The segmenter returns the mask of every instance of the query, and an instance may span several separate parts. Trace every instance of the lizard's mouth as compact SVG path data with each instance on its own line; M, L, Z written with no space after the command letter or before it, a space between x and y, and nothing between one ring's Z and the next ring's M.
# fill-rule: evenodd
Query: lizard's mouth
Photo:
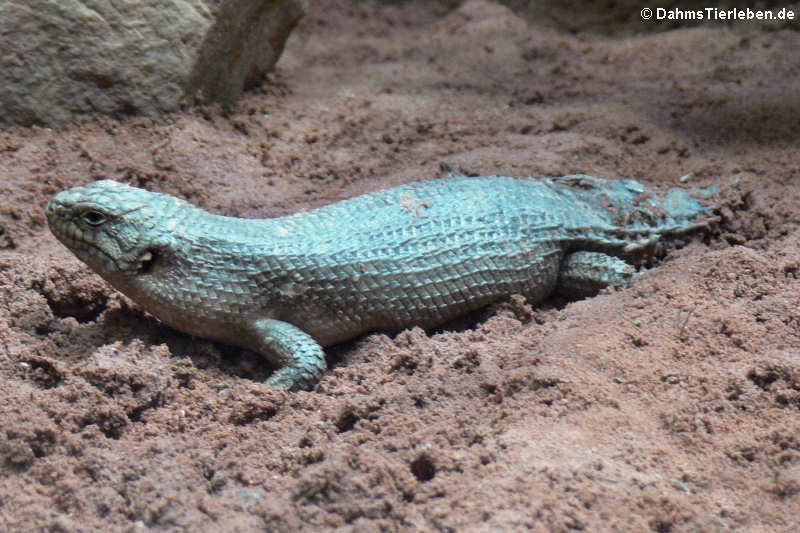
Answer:
M74 253L81 260L99 273L117 273L129 270L124 263L120 261L95 242L91 234L88 234L70 223L51 220L50 225L51 230L58 240ZM142 266L138 261L136 271Z
M158 256L157 252L152 249L145 249L134 259L115 257L96 242L91 235L69 223L59 224L55 222L50 224L52 232L60 241L83 261L99 273L126 273L130 275L148 274L152 272Z
M59 226L50 224L55 236L80 259L99 272L117 272L123 270L117 260L110 254L91 240L87 239L85 234L70 225Z

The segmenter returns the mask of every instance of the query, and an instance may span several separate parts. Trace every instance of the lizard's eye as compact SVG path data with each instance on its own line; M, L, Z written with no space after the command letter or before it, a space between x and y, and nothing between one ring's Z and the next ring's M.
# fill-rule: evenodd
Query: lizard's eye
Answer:
M94 210L88 210L83 212L81 216L84 222L92 226L98 226L102 224L106 221L106 216L101 212Z

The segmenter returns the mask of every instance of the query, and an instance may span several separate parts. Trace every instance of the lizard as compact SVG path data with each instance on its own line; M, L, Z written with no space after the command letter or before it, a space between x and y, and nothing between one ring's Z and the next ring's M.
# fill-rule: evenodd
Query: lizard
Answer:
M629 287L636 268L624 260L652 247L661 238L706 227L712 218L704 200L715 188L689 191L674 187L660 194L633 180L606 180L585 175L571 175L558 178L450 177L402 185L279 218L247 219L213 214L177 197L130 186L113 180L102 180L57 193L44 209L51 232L81 260L114 287L163 322L183 332L259 352L277 367L266 381L270 386L311 389L327 369L323 347L375 330L398 330L418 326L428 329L517 293L535 306L557 289L576 296L592 294L603 287Z

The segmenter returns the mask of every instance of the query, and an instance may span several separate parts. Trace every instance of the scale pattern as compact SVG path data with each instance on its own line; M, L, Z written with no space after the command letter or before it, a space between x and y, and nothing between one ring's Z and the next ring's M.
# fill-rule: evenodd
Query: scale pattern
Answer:
M276 386L311 387L326 368L322 347L371 331L434 326L513 294L522 294L533 304L545 299L560 282L577 288L627 284L633 271L619 259L644 248L666 235L692 230L706 224L706 208L687 191L671 189L659 197L635 181L607 181L580 174L553 179L518 179L506 177L452 178L414 183L357 197L307 212L271 219L241 219L208 213L180 199L106 180L61 192L49 202L46 211L53 234L112 285L172 327L194 335L211 338L261 352L281 368L267 381Z

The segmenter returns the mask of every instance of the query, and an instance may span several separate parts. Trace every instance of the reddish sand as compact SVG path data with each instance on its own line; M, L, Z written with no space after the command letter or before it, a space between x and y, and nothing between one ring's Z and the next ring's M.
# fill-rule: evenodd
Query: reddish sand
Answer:
M390 3L324 2L300 24L269 82L250 92L231 113L195 108L164 118L107 119L57 130L34 128L0 132L0 528L4 531L460 531L515 531L794 532L800 530L800 180L798 27L767 28L743 22L629 35L560 31L484 1ZM665 252L636 278L632 288L570 303L552 301L534 310L518 299L494 307L449 330L369 335L328 351L331 369L313 392L284 393L260 384L272 369L255 354L183 335L163 325L106 285L49 235L42 210L49 196L64 188L107 177L183 197L216 212L249 217L278 216L401 183L452 173L539 176L581 172L609 178L628 177L662 188L693 172L693 185L722 185L721 224Z

